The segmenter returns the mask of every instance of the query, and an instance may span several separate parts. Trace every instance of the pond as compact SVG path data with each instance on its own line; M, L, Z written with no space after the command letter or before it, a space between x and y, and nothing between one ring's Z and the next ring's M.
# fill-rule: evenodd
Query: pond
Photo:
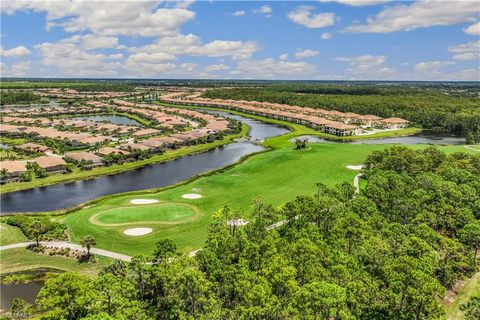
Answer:
M263 147L247 141L239 141L199 154L195 154L166 162L147 166L137 169L116 174L74 182L58 184L21 191L8 193L1 196L1 213L40 212L51 211L71 207L102 196L124 192L162 187L170 185L186 180L199 174L218 169L236 163L243 157L264 150ZM254 140L259 140L289 132L286 128L239 116L231 116L243 123L248 124L251 128L249 135Z
M33 281L23 284L0 284L0 314L8 311L11 305L14 298L21 298L30 304L34 303L38 293L42 287L44 283L41 281Z
M465 137L461 136L448 135L448 134L424 131L410 136L398 137L371 139L359 140L343 142L341 143L358 144L395 144L412 145L419 144L442 145L460 145L465 144ZM308 138L308 141L312 143L336 143L316 136L310 136L309 135L297 137L300 138Z
M128 117L117 115L91 115L89 116L82 116L70 118L70 119L75 120L89 121L96 122L107 122L120 125L144 126L137 121Z

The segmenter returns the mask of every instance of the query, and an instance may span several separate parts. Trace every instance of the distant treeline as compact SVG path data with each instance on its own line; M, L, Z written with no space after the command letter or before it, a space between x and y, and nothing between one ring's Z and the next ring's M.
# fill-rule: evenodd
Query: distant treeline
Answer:
M464 133L480 129L480 99L476 97L471 97L473 88L471 90L439 89L402 86L357 86L335 85L314 85L286 84L284 85L273 85L262 88L226 88L207 91L203 96L209 98L264 101L308 107L376 115L383 117L399 117L407 119L418 126L429 129L447 130L458 133Z
M26 89L49 88L60 88L71 89L84 92L88 91L93 92L97 91L129 92L134 91L134 85L128 83L122 82L72 82L44 81L40 82L34 81L30 82L20 81L22 82L12 81L9 81L0 83L0 88L5 89Z
M0 104L2 105L17 104L25 104L39 102L41 99L41 97L33 93L24 91L17 92L13 91L2 91L0 95Z

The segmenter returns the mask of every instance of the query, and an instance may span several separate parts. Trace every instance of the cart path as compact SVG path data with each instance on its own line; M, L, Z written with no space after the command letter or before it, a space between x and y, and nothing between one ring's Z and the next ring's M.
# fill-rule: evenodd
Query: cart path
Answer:
M91 248L90 252L98 255L107 257L128 262L131 261L132 257L127 255L111 251L101 249L97 248ZM76 250L87 251L80 245L62 241L40 241L41 245L49 247L62 248L68 248ZM11 245L0 246L0 251L5 250L17 248L24 248L30 245L35 244L35 242L21 242L23 243L9 244Z

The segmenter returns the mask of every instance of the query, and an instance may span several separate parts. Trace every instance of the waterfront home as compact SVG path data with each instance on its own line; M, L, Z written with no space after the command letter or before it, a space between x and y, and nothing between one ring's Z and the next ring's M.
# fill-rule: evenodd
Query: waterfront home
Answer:
M69 152L65 153L65 157L64 155L65 160L70 161L78 165L83 161L92 162L87 166L85 167L90 168L101 166L105 165L104 164L103 159L93 153L89 152L81 151L83 152Z
M359 115L361 116L357 117L356 122L365 126L369 127L373 126L378 125L380 120L382 120L382 118L378 116L372 115Z
M40 167L51 173L62 172L66 171L65 170L66 163L62 158L55 156L40 156L42 157L35 158L33 161L37 163Z
M146 145L144 145L137 143L123 143L118 146L119 149L124 150L131 152L134 150L146 151L150 151L152 148Z
M332 123L325 125L325 132L331 134L339 136L343 136L354 135L361 133L361 129L359 127L352 125L346 124L339 122L332 122Z
M379 121L380 124L385 127L391 129L398 129L406 127L411 123L409 121L401 118L391 117L393 118L387 118Z
M27 171L26 164L28 162L18 160L10 161L6 160L8 161L0 161L0 170L5 170L6 172L4 175L2 174L0 182L2 183L19 180L21 175L22 174Z
M142 141L138 144L149 147L152 152L159 152L163 150L164 148L165 143L157 138L149 138L149 139Z
M159 137L155 138L156 140L157 141L162 142L166 148L170 148L176 146L184 144L184 140L175 138L170 136L162 136L164 137ZM143 141L139 143L143 144Z
M100 149L96 152L96 153L102 156L105 156L114 153L114 154L118 154L123 156L127 156L130 155L130 152L116 148L112 147L104 147Z

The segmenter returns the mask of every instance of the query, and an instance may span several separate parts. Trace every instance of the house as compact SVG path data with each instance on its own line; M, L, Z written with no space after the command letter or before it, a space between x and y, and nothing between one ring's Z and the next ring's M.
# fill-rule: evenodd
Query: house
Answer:
M372 115L360 115L356 120L357 123L370 127L375 125L379 123L380 120L382 120L382 118L378 116Z
M338 122L332 122L332 123L325 125L325 132L331 134L339 136L342 136L353 135L361 133L361 129L359 127L352 125L342 123Z
M391 118L387 118L379 121L380 124L385 127L391 129L398 129L406 127L411 123L409 121L401 118L397 118L393 117Z
M28 152L41 153L47 154L48 153L53 153L53 149L49 147L33 143L27 143L14 147Z
M164 149L164 147L165 143L160 140L158 139L160 138L151 138L140 142L141 145L146 146L150 148L152 152L158 152Z
M136 143L124 143L118 146L118 148L122 150L130 151L131 152L133 150L148 151L152 149L151 147L144 145Z
M66 162L61 158L56 156L40 156L42 157L35 158L33 161L37 163L40 167L51 173L57 172L61 172L65 171Z
M172 147L177 145L181 145L185 144L185 141L181 139L175 138L171 136L162 136L164 137L160 137L156 138L156 140L164 143L165 145L165 147Z
M134 133L133 134L134 137L146 137L158 134L160 133L160 131L155 129L147 128L148 129L143 129L139 130Z
M83 161L85 161L92 162L86 167L91 168L105 165L104 164L103 159L93 153L82 151L84 152L69 152L65 153L64 159L68 161L71 161L78 165Z
M19 179L21 175L22 174L27 171L26 165L26 161L14 160L16 161L0 161L0 170L6 170L6 172L4 176L2 175L1 183L5 183L6 182L19 180Z
M104 147L100 149L95 153L105 156L106 156L113 153L116 154L123 155L121 156L126 156L130 155L130 152L116 148L110 147Z

